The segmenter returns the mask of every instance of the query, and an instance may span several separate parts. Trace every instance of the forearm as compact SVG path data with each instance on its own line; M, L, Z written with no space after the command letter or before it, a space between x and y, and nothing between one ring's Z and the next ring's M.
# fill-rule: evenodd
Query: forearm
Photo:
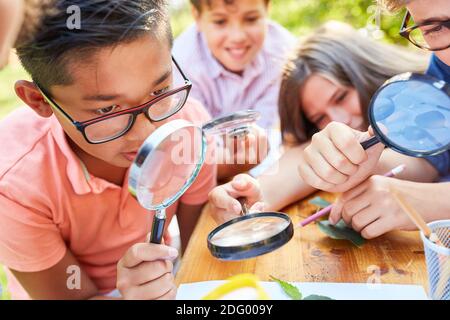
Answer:
M431 182L436 181L438 177L438 173L436 169L426 160L422 158L416 158L403 155L394 151L390 149L385 149L382 154L375 170L375 174L382 175L396 167L402 164L406 166L404 171L397 176L395 176L399 179L412 181L419 182Z
M422 215L426 222L428 222L445 219L450 219L450 183L419 183L407 181L398 181L397 187L406 201Z
M315 189L304 182L298 173L298 163L299 155L303 150L305 146L299 146L288 149L282 156L267 172L271 174L264 174L259 177L258 180L260 184L263 196L263 199L266 205L266 209L275 211L280 210L292 203L305 197L316 191Z

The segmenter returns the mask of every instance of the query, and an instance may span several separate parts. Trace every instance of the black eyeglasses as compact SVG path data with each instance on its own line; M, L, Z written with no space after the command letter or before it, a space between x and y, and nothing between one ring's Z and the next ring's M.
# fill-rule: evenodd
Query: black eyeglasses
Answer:
M411 14L407 11L400 30L400 35L408 40L413 44L419 48L431 51L441 51L450 48L450 20L432 20L419 24L408 27L407 26L411 19Z
M175 59L172 56L172 61L183 78L184 84L178 88L168 91L145 103L139 106L120 111L81 122L73 120L54 100L50 98L50 95L37 85L44 97L53 107L59 111L81 132L88 143L93 144L102 144L120 138L130 131L134 124L138 115L144 113L147 119L154 122L162 121L176 114L185 104L192 86L191 82L186 76L179 66Z

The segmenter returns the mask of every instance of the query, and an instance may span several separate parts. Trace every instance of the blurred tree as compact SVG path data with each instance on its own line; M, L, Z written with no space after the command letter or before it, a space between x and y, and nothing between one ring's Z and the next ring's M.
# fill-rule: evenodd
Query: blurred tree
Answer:
M400 37L398 33L401 23L401 15L391 15L381 10L376 4L375 0L271 0L271 18L284 26L294 34L300 36L308 34L309 32L323 23L330 20L336 20L346 22L359 29L363 28L376 38L381 38L389 42L407 45L407 41ZM179 35L192 21L189 6L187 0L176 0L176 6L172 7L174 34ZM378 31L377 24L381 27L382 32Z

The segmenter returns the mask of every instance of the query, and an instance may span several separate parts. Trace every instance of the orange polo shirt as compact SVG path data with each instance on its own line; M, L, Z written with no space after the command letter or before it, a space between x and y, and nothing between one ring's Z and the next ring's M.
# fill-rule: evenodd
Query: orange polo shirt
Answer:
M59 262L65 254L68 247L103 294L115 289L116 279L116 264L133 244L144 241L150 230L154 212L144 210L129 193L126 178L123 186L116 185L91 175L67 143L65 133L55 117L47 119L39 117L30 108L22 108L12 113L0 123L0 263L8 268L23 272L38 272L50 268ZM216 169L214 165L205 164L198 178L179 201L186 204L195 205L206 203L209 191L216 185ZM209 119L209 115L201 105L189 99L185 106L174 118L182 118L197 124L203 123ZM9 272L10 289L13 298L27 298L26 294ZM174 216L177 206L177 202L167 210L168 222Z

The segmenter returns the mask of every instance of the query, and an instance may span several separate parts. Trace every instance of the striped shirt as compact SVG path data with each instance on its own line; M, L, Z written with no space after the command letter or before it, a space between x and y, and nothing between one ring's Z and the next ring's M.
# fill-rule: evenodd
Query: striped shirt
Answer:
M174 56L193 84L191 96L200 101L214 118L218 116L242 110L252 109L261 112L262 117L258 124L267 129L274 127L278 122L278 97L281 80L281 73L288 54L295 44L295 38L284 28L275 22L269 21L267 34L263 47L252 62L248 65L241 76L228 71L215 59L209 49L202 33L198 31L196 24L190 27L176 39L173 51Z

